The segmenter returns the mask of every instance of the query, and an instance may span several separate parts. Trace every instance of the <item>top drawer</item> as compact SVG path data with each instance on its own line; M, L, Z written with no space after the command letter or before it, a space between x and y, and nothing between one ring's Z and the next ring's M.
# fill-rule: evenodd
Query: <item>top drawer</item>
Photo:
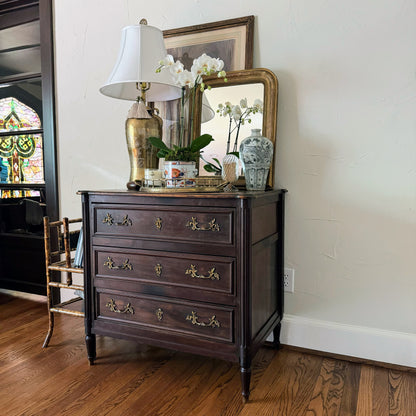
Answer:
M94 236L108 236L136 238L146 238L159 239L166 241L200 242L233 245L233 234L234 212L232 208L185 207L165 206L158 206L154 207L144 206L125 207L118 205L93 205L94 228L93 232Z

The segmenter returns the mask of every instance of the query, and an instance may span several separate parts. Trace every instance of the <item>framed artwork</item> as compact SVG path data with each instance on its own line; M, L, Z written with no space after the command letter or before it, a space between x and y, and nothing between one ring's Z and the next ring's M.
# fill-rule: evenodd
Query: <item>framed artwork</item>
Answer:
M175 60L179 59L184 65L186 69L190 69L194 59L198 57L203 53L216 58L219 58L224 61L224 70L229 71L245 69L251 69L253 60L253 45L254 15L244 17L180 28L167 30L163 31L167 52L173 56Z
M166 49L168 54L172 55L175 61L179 59L184 65L186 69L190 70L194 59L205 53L210 56L224 61L224 71L231 71L252 68L253 58L253 47L254 15L244 17L180 28L163 31ZM180 100L165 102L157 102L153 105L159 110L159 114L163 121L162 136L163 140L170 146L177 143L179 127Z

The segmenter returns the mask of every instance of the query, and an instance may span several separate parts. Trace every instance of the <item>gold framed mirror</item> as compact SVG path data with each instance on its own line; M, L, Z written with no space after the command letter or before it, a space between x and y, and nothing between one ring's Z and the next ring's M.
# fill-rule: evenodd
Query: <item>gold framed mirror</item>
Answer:
M205 85L210 88L202 92L198 91L195 98L195 111L193 123L193 132L192 137L197 137L201 134L208 133L212 135L214 140L204 151L204 159L211 159L215 157L221 161L226 154L227 142L229 134L228 121L217 112L218 104L230 101L233 105L240 104L241 99L247 99L250 106L255 99L261 99L263 103L263 114L255 114L251 123L245 123L245 130L240 132L237 145L245 138L250 135L251 128L261 128L263 135L272 141L274 146L273 159L270 169L267 183L272 189L274 184L274 165L276 149L277 110L278 94L278 81L276 76L272 71L262 68L243 70L227 72L227 82L215 75L203 78ZM208 101L215 114L212 120L201 125L202 101L204 95L204 104ZM203 167L204 161L199 164Z

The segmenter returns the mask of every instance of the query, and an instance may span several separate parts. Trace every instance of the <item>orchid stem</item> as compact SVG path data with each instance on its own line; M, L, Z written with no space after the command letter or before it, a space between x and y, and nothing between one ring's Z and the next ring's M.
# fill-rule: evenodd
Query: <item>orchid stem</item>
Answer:
M235 140L233 148L233 152L237 152L237 148L239 132L241 124L241 117L240 117L237 130L235 138Z
M228 138L227 143L226 154L230 153L229 152L231 136L232 129L231 131L232 118L230 116L229 127Z
M193 124L194 122L193 117L195 102L196 88L196 84L195 84L193 89L192 90L192 102L190 102L190 107L191 105L190 112L190 129L188 137L189 137L189 146L192 141L193 128Z
M184 115L185 95L185 87L182 87L181 103L181 107L180 112L181 110L180 117L180 130L179 147L182 147L184 130Z

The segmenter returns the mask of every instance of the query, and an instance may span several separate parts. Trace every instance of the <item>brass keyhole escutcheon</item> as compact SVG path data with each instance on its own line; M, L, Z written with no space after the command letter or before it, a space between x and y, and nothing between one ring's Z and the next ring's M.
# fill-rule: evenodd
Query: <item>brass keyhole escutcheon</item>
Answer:
M156 217L155 224L156 228L159 230L161 230L162 226L162 219L158 217L157 219Z
M158 263L154 268L155 272L157 277L161 277L162 271L163 270L162 265Z
M160 308L159 307L156 311L156 315L158 320L161 321L163 318L163 310Z

